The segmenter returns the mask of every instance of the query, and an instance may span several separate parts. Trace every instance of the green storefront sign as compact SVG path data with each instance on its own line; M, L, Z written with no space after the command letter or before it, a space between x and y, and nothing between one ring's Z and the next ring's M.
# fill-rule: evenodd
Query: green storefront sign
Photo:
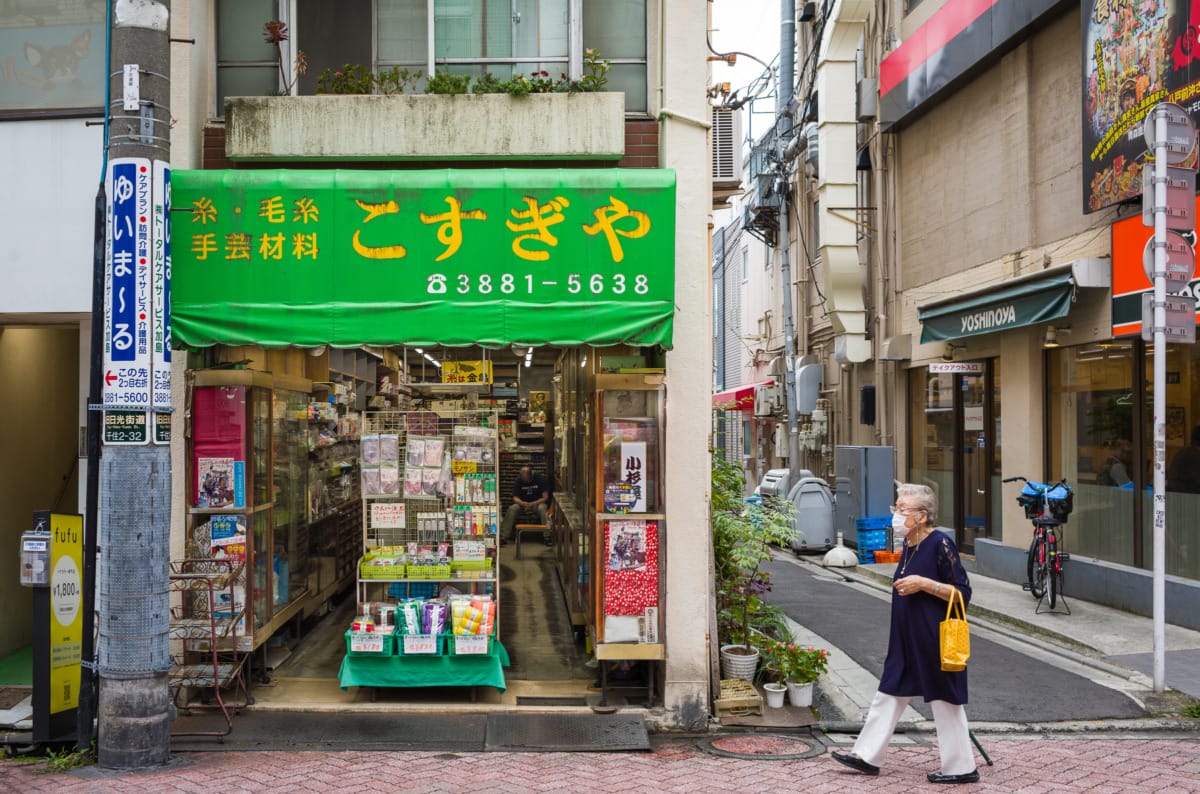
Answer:
M1074 296L1073 274L1068 270L1050 277L1034 279L1015 285L919 308L918 318L922 324L921 343L942 341L995 332L1051 321L1067 315Z
M670 345L674 310L675 176L671 170L631 169L360 171L288 170L178 171L173 172L171 332L175 347L201 347L215 344L281 346L388 344L434 345L577 344Z

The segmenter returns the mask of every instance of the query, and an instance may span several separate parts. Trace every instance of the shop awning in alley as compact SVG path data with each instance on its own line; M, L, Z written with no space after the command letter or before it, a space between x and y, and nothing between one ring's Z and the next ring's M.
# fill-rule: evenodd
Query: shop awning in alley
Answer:
M918 306L918 316L922 326L921 343L952 340L977 335L997 332L1056 320L1068 314L1077 287L1107 287L1111 282L1106 260L1085 259L1048 269L1039 273L966 293L960 293L951 299Z
M442 169L398 171L297 170L176 171L172 174L171 337L175 348L254 344L264 346L452 345L671 345L674 309L675 173L667 169Z
M733 388L717 392L712 395L712 407L716 409L729 410L752 411L754 407L755 388L762 386L769 386L774 384L774 380L767 380Z

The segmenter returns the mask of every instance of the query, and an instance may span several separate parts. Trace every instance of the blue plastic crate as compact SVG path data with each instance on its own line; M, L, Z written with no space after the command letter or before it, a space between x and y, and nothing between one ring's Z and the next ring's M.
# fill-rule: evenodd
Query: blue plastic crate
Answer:
M885 516L863 517L855 520L856 528L860 533L865 530L869 530L886 529L891 526L892 517L889 515Z
M875 564L874 551L860 551L857 552L858 562L861 564Z
M887 544L887 529L858 530L857 545L859 551L872 551L880 549L885 549Z

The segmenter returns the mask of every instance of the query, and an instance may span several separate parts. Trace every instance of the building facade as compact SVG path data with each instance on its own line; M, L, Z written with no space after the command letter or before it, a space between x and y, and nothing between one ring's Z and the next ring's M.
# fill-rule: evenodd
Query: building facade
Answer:
M1141 338L1139 297L1150 285L1141 268L1141 251L1150 232L1141 222L1141 120L1154 101L1186 98L1194 81L1189 65L1168 56L1177 31L1161 12L1135 12L1126 25L1079 6L1031 2L1004 2L981 13L960 2L829 6L801 25L796 62L815 66L797 74L797 128L804 139L790 168L796 235L788 242L801 271L796 274L797 356L817 356L832 406L831 444L879 444L895 447L897 479L928 484L940 495L940 520L983 571L1021 582L1032 528L1016 501L1018 487L1001 480L1018 475L1049 483L1065 477L1075 490L1076 510L1063 530L1072 565L1068 588L1077 595L1149 614L1152 553L1153 422L1151 396L1152 345ZM1167 345L1166 415L1168 620L1186 623L1200 574L1186 462L1198 411L1194 345ZM1160 31L1163 48L1131 46L1141 29ZM745 199L753 215L771 202L749 184ZM744 334L752 334L757 318L748 313ZM838 61L842 45L856 54ZM815 277L804 280L806 256Z

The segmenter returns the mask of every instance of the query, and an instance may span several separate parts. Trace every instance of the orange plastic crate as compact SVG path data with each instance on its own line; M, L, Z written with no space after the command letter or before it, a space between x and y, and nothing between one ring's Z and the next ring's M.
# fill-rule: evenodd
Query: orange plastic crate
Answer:
M882 550L874 551L875 564L890 563L897 563L902 555L898 552L890 552Z

